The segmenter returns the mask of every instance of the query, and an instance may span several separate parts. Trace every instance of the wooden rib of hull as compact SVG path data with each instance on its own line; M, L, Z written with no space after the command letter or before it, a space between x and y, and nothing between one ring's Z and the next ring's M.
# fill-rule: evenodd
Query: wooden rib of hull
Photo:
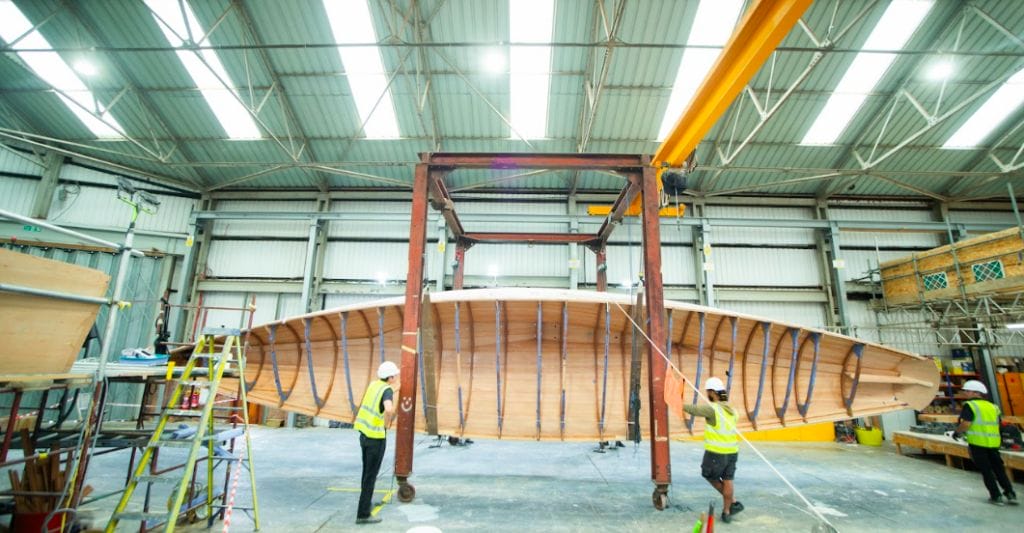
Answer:
M634 329L628 318L634 306L627 295L550 289L480 289L429 294L424 312L418 385L417 431L476 437L553 440L626 439L629 431L630 378ZM930 359L836 334L680 302L666 301L671 346L666 351L674 365L697 384L713 374L731 382L731 403L740 411L740 429L766 429L876 414L908 408L921 409L933 399L939 380L938 370ZM313 313L253 328L249 340L247 375L250 381L249 401L351 423L365 388L383 359L399 362L404 298L393 298ZM670 414L670 433L675 436L703 432L702 420L684 420L677 411ZM640 427L647 436L647 379L640 379ZM641 339L643 375L647 372L646 340ZM693 402L693 390L688 390L684 401Z

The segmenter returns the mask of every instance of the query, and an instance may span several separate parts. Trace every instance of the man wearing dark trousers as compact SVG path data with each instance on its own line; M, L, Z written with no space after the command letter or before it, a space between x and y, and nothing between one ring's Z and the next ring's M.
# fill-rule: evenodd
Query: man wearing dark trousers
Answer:
M977 380L969 380L962 386L962 393L968 397L960 416L958 426L952 437L957 440L965 434L970 456L976 467L981 473L986 487L990 495L989 502L996 505L1018 505L1016 495L1006 473L999 449L1001 444L1000 425L1000 408L983 398L988 393L986 385Z
M706 423L704 432L705 452L701 467L702 475L723 497L723 509L720 519L725 523L730 523L734 515L743 510L743 504L734 500L734 478L738 455L738 435L736 429L738 415L735 409L728 404L728 393L722 380L716 377L711 377L706 381L705 388L709 402L705 404L683 404L684 413L705 417Z
M393 385L398 382L399 370L396 363L386 361L379 366L377 374L379 379L370 383L365 392L353 427L358 430L362 454L362 471L361 490L356 519L356 524L368 524L379 523L383 519L371 515L371 508L376 479L378 475L386 448L386 431L395 417Z

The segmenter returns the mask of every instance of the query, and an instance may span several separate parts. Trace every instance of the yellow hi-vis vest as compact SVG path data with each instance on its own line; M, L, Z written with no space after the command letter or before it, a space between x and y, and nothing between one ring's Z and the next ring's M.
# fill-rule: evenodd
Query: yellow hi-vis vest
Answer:
M711 403L711 407L715 410L715 425L707 424L704 431L704 438L705 450L720 454L734 454L738 453L738 436L736 431L737 417L735 414L730 414L724 407L717 403Z
M974 418L970 425L966 434L966 439L969 444L987 448L1000 448L1001 440L998 422L1000 411L996 405L986 400L975 399L965 402L974 413Z
M385 429L383 412L379 411L380 403L385 391L390 389L390 385L382 380L374 380L367 388L354 423L354 428L362 433L368 438L385 439Z

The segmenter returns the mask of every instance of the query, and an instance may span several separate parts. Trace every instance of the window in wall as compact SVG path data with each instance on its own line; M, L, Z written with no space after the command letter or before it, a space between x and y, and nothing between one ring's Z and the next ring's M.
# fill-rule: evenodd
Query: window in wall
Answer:
M925 291L929 291L948 288L948 284L947 277L945 272L940 272L936 273L923 275L924 289Z
M975 282L980 282L999 279L1003 279L1005 276L1003 266L1000 260L996 260L987 262L970 265L974 276Z

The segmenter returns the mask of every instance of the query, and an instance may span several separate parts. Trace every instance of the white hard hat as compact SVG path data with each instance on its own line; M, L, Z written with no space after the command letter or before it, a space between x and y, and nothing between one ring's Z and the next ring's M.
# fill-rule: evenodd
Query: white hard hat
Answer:
M712 377L707 379L705 383L705 390L712 390L717 392L721 392L726 390L725 386L721 379L716 377Z
M379 367L377 372L379 379L386 379L399 374L399 369L396 364L390 361L384 361Z
M977 392L983 394L987 394L988 392L986 385L981 382L977 380L967 380L963 385L962 389L965 391L970 391Z

